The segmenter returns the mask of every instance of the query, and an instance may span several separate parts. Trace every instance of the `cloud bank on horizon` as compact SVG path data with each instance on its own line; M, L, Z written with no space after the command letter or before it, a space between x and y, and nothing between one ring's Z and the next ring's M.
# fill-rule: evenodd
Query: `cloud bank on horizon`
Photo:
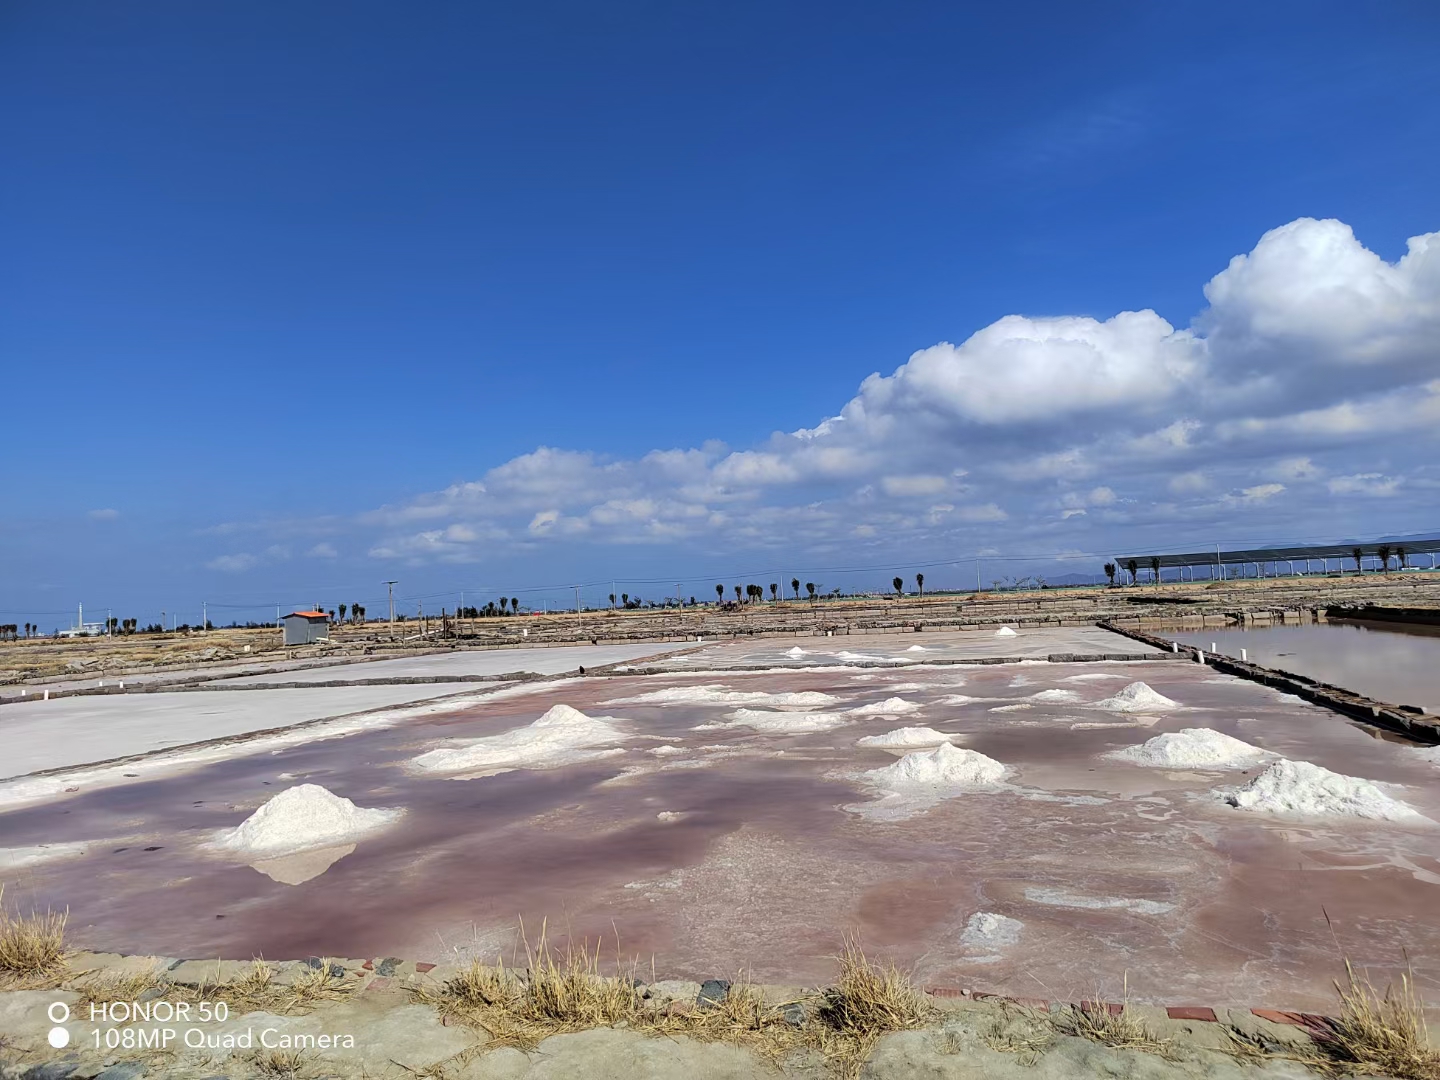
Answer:
M1433 452L1440 423L1440 231L1416 236L1393 265L1367 249L1341 221L1301 218L1266 233L1250 253L1236 256L1203 287L1207 305L1187 328L1176 329L1152 310L1123 311L1103 321L1086 316L1006 316L957 344L940 343L916 352L890 375L871 374L836 415L744 450L713 442L617 460L592 451L543 447L490 469L482 478L362 514L343 529L375 558L467 563L497 552L579 541L591 544L703 544L722 550L847 551L866 545L973 551L1004 539L1054 552L1143 534L1170 537L1169 546L1197 541L1206 527L1253 512L1253 529L1296 536L1332 530L1340 508L1382 510L1383 528L1418 525L1440 490Z

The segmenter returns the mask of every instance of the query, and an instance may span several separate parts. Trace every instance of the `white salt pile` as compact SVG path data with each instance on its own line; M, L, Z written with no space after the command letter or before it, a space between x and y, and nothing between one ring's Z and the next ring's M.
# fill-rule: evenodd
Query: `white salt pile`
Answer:
M788 650L785 655L795 659L798 659L808 654L805 650L797 646Z
M864 777L874 786L896 792L951 790L992 784L1002 780L1007 770L1003 764L976 751L956 747L946 742L932 751L910 753L892 765L866 772Z
M960 937L961 945L990 950L1012 946L1018 943L1024 925L1021 921L994 913L978 912L971 915Z
M718 683L700 686L674 687L649 692L631 697L609 700L604 704L655 705L721 705L734 704L763 705L776 708L817 708L832 704L839 700L831 695L814 691L770 693L758 691L736 691Z
M222 832L215 840L215 846L246 854L275 856L351 843L394 822L404 811L397 809L365 809L319 785L304 784L281 791L260 807L236 828Z
M1029 695L1030 700L1036 702L1055 702L1068 703L1080 700L1080 695L1074 691L1062 689L1048 689Z
M1066 677L1061 681L1074 682L1104 681L1107 680L1124 680L1128 676L1112 673L1085 673Z
M1424 761L1437 764L1440 764L1440 746L1412 751L1412 756Z
M887 748L898 748L918 746L935 746L952 740L952 735L927 727L902 727L880 735L867 736L857 740L856 745L862 747Z
M917 644L909 647L906 651L909 652L923 652L928 651L925 647Z
M783 734L802 734L830 730L850 723L851 719L846 715L757 710L745 708L740 708L729 714L727 723L714 723L699 725L694 730L715 730L734 727L746 727L760 732Z
M1012 637L1017 636L1017 632L1013 629L1007 626L1003 626L995 632L994 636L1001 637Z
M1173 709L1182 707L1178 703L1156 692L1147 684L1142 681L1138 681L1129 684L1113 696L1094 703L1091 707L1116 712L1144 712Z
M614 718L593 718L567 705L557 704L532 724L495 736L478 739L460 747L436 749L420 755L411 761L412 767L427 772L456 773L490 773L522 769L550 768L622 751L594 749L613 745L628 738L627 734L613 723Z
M1224 801L1242 810L1315 816L1344 816L1383 821L1416 823L1429 820L1408 805L1386 794L1373 782L1332 772L1309 762L1282 759L1272 764L1243 787L1222 793Z
M1140 744L1104 754L1108 759L1149 767L1172 768L1204 768L1227 769L1246 768L1271 755L1266 751L1223 733L1206 728L1187 728L1179 731L1160 734Z
M655 756L671 756L685 753L684 748L669 744L663 744L663 745L652 748L646 752Z
M869 715L902 715L920 710L923 706L896 696L892 696L878 703L860 706L851 710L851 713Z
M885 662L888 658L881 656L850 652L852 651L843 650L835 654L838 659L848 662Z

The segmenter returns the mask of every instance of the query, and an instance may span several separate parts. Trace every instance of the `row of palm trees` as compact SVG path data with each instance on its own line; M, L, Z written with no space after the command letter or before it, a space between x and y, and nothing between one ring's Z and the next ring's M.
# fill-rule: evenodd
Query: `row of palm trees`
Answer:
M1374 554L1381 564L1378 572L1389 572L1392 557L1398 562L1398 569L1405 570L1408 566L1408 553L1404 546L1393 547L1388 544L1380 544L1375 549ZM1355 564L1357 573L1364 573L1363 562L1366 554L1362 547L1356 546L1351 549L1350 555ZM1124 563L1124 568L1129 574L1132 585L1138 581L1139 561L1133 558ZM1120 568L1115 562L1107 562L1102 566L1111 587L1115 584L1115 577ZM1152 556L1149 560L1149 566L1156 584L1160 582L1161 559ZM896 587L898 592L900 579L896 578Z

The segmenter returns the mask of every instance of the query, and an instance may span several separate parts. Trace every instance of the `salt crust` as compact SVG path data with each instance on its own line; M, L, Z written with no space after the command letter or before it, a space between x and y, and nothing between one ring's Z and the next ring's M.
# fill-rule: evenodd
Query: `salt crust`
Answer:
M1092 708L1116 712L1147 712L1180 708L1180 704L1156 692L1147 684L1142 681L1136 681L1129 684L1112 696L1092 704Z
M977 912L970 916L960 937L961 945L990 950L1012 946L1018 943L1024 924L1018 920L991 912Z
M450 773L499 772L520 769L550 768L621 751L602 751L595 748L611 746L628 738L627 733L613 723L614 717L593 718L565 704L557 704L533 723L495 736L478 739L459 747L435 749L411 760L412 767L425 772Z
M1272 755L1268 752L1226 734L1206 728L1187 728L1179 731L1162 733L1140 744L1113 751L1103 756L1109 759L1147 767L1172 768L1213 768L1226 769L1247 768Z
M606 701L606 705L626 704L631 705L761 705L777 708L816 708L836 703L839 699L829 694L813 691L771 693L759 691L737 691L720 684L709 684L699 686L671 687L634 696Z
M700 731L745 727L761 732L779 734L802 734L830 730L852 722L851 718L843 714L780 712L740 708L728 715L728 722L697 725L693 730Z
M304 784L281 791L261 806L236 828L221 832L213 846L245 854L281 855L355 842L394 822L404 811L399 809L365 809L319 785Z
M1429 821L1408 805L1386 794L1373 782L1332 772L1309 762L1282 759L1272 764L1243 787L1220 793L1225 802L1239 809L1259 812L1313 816L1346 817L1395 822L1419 823Z
M897 748L919 746L934 746L949 742L955 736L927 727L902 727L881 735L874 735L861 738L855 744L860 747Z
M91 846L89 842L58 842L7 848L0 848L0 872L11 871L48 862L87 854Z

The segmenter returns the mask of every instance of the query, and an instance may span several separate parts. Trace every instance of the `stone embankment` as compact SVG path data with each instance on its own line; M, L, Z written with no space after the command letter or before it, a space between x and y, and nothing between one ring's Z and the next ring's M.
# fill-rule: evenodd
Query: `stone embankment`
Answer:
M255 963L81 953L70 956L64 973L44 986L0 991L0 1078L7 1080L150 1080L332 1077L341 1080L426 1076L443 1080L581 1080L739 1080L757 1077L829 1080L847 1069L813 1049L766 1056L755 1039L653 1034L625 1024L586 1026L546 1037L525 1051L436 1008L459 969L393 958L270 962L263 984L255 982ZM1234 1080L1325 1076L1325 1043L1336 1027L1332 1018L1280 1009L1011 998L963 987L928 987L924 993L929 1018L914 1029L882 1035L870 1048L860 1074L872 1080L982 1076L1002 1080L1052 1076L1106 1076L1127 1080ZM653 1008L685 1013L721 1008L732 984L719 978L706 981L664 980L636 986ZM747 988L795 1029L817 1022L825 990L792 986L754 986ZM186 1020L175 1019L176 1002L233 1002L224 1019L201 1020L193 1003ZM1113 1041L1076 1018L1115 1017L1123 1024Z

